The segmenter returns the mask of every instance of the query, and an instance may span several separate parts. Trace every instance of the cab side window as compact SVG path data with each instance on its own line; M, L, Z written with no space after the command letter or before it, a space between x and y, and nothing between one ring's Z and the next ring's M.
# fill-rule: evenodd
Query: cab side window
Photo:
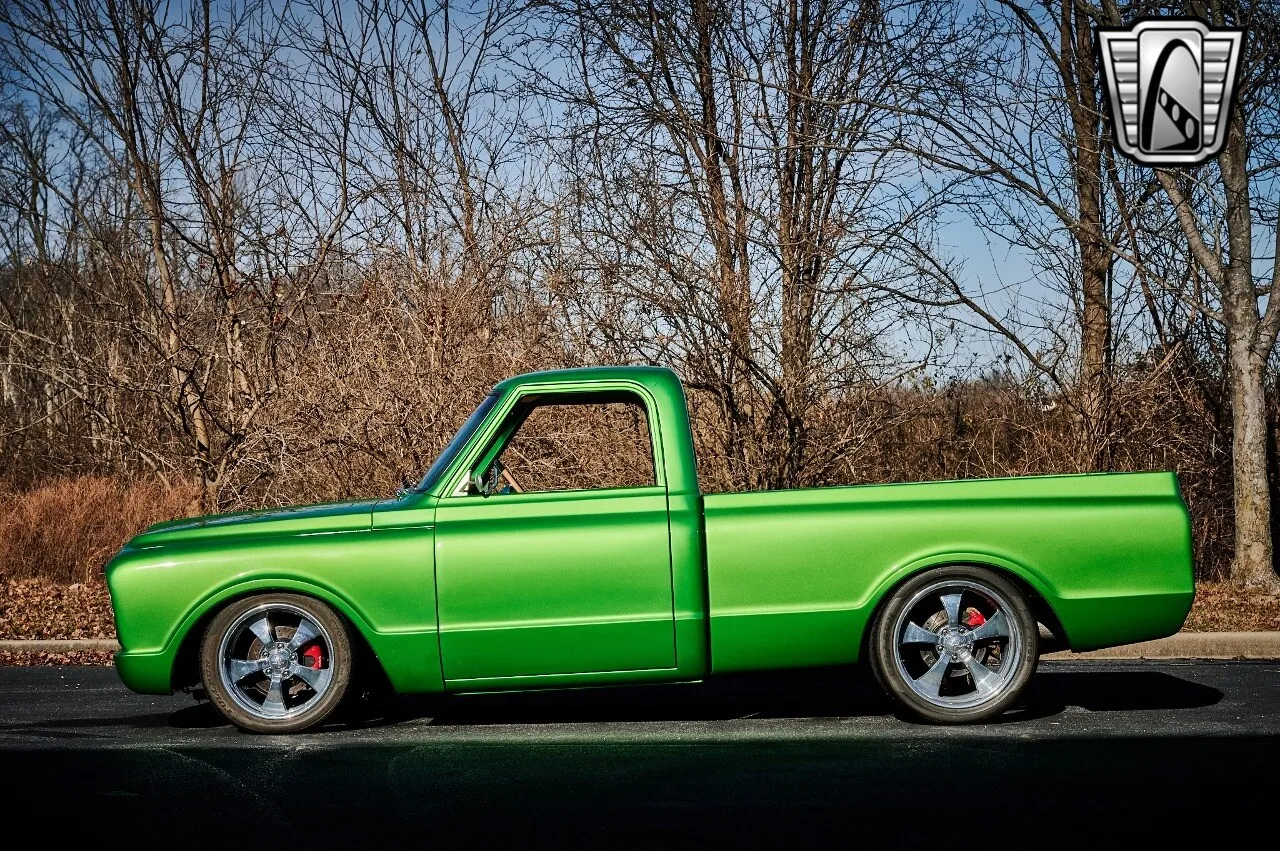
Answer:
M536 492L652 486L656 484L653 447L644 406L638 400L577 403L556 402L540 403L522 413L524 421L499 455L508 492Z

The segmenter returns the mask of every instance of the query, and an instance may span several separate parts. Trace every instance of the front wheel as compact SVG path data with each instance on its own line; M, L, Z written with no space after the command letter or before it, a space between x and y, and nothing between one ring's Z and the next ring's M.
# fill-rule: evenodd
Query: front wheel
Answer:
M895 700L912 713L935 723L953 724L980 721L1002 713L1018 699L1036 668L1038 628L1028 605L1014 584L991 571L976 567L956 566L933 569L903 584L892 593L873 624L870 637L870 660L878 680Z
M341 618L328 606L312 598L291 594L266 594L234 602L217 615L206 630L201 647L202 676L208 696L221 713L240 728L257 733L292 733L316 726L330 716L340 703L350 681L352 655L349 637Z

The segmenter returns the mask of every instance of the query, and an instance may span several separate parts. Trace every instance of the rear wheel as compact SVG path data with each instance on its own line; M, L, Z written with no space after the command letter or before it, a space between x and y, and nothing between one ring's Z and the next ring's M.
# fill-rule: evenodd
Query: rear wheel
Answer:
M236 601L217 615L206 630L201 647L202 678L209 697L222 714L242 729L262 733L292 733L318 725L330 716L342 700L351 676L352 651L344 623L330 607L311 598L290 594L268 594Z
M967 723L987 719L1008 709L1022 693L1036 668L1038 629L1029 607L1015 585L992 571L974 567L958 566L934 569L910 580L894 591L873 623L870 641L870 657L877 679L890 695L913 714L937 723Z

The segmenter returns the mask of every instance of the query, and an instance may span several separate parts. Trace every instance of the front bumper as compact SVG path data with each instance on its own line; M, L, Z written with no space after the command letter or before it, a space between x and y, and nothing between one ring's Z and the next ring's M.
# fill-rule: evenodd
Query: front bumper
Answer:
M114 655L116 669L121 679L127 687L136 692L147 694L172 694L172 683L173 654L168 652L144 653L121 650Z

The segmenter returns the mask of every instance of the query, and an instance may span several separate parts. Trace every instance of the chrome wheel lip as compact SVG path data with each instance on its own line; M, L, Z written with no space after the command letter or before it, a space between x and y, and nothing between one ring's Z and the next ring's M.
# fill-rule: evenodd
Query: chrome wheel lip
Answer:
M257 719L268 721L282 721L294 719L304 715L319 703L331 684L334 661L333 654L334 641L328 631L318 618L301 607L288 603L278 602L259 605L241 614L222 635L218 649L218 674L222 686L236 704ZM312 682L291 672L298 667L295 663L290 666L291 673L280 677L279 684L292 683L295 677L307 684L312 693L306 699L282 712L264 711L263 706L248 697L245 688L239 683L253 671L233 677L229 671L233 663L258 663L264 674L269 666L281 671L281 650L287 648L288 642L276 640L264 645L259 659L242 659L233 655L233 647L240 635L272 612L298 617L315 628L315 635L306 639L305 644L319 640L329 661L329 668L322 669L323 675ZM273 691L277 682L276 678L270 678ZM290 656L296 657L296 647Z
M987 706L1001 699L1011 688L1025 648L1021 627L1009 602L1001 592L978 580L963 578L950 578L936 581L916 592L898 616L893 628L894 656L897 672L915 696L937 708L951 710L967 710ZM961 636L940 643L952 660L937 676L940 681L957 665L970 666L970 661L988 673L981 674L986 692L975 686L974 690L964 695L946 696L930 692L930 681L922 682L928 675L913 677L906 667L903 654L924 646L919 640L905 641L909 631L928 632L910 619L910 614L930 597L937 597L944 607L942 599L952 591L958 595L967 592L984 598L995 610L988 622L1002 616L1002 625L1008 632L1002 648L1000 670L994 671L985 667L971 653L974 642ZM919 632L912 632L913 638L919 638Z

